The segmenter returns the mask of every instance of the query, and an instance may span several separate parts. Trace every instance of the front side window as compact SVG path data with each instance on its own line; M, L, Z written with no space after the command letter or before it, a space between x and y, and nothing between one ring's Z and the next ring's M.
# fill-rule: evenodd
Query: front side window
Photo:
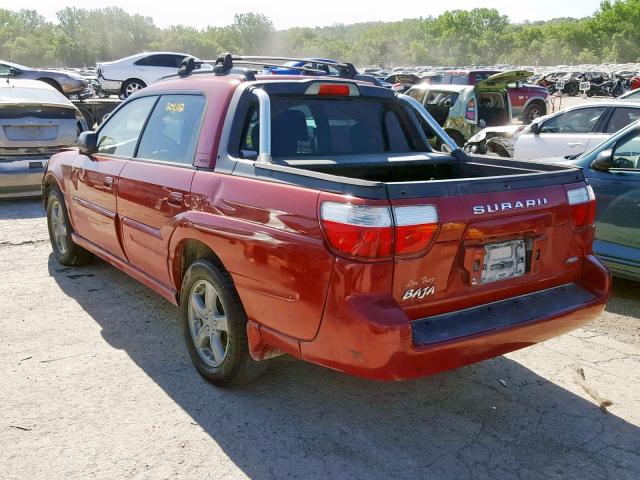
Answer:
M145 97L136 99L124 105L110 117L99 131L98 136L97 152L104 154L115 155L120 157L131 158L134 153L136 145L142 129L147 118L156 101L157 97Z
M632 137L625 140L616 145L613 154L613 168L626 169L640 169L640 132L636 132Z
M143 133L136 157L139 158L192 165L193 161L202 118L205 106L205 98L200 95L162 95L158 101Z
M556 116L543 123L540 133L591 133L596 124L606 108L604 107L590 107L567 112Z

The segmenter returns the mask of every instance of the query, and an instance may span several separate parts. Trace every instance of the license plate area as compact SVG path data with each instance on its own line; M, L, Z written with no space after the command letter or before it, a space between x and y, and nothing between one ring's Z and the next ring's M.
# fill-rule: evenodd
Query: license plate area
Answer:
M518 239L498 243L486 244L484 247L484 260L481 274L480 283L484 284L524 275L526 271L526 258L527 252L524 239Z

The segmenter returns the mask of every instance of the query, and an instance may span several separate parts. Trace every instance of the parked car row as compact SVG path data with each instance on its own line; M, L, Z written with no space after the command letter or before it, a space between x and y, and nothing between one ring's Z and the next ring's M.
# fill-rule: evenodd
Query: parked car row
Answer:
M591 71L575 72L555 72L543 75L535 81L537 84L546 88L551 94L556 93L561 93L571 96L575 96L582 92L589 96L604 96L619 97L630 90L637 89L640 85L640 75L617 73L595 72Z

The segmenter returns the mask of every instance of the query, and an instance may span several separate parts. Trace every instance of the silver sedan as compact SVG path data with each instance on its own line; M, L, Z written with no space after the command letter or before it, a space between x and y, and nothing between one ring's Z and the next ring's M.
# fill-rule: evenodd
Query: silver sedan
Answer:
M89 94L88 86L88 82L79 75L74 73L60 70L44 69L35 69L14 63L0 60L0 78L26 79L39 80L44 82L50 85L60 92L69 97L73 95L84 96Z

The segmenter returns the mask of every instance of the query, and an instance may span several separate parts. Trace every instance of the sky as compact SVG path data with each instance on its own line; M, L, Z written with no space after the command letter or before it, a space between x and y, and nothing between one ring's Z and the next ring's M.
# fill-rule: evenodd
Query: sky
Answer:
M0 0L0 8L15 9L33 9L50 20L55 20L55 12L69 6L89 9L120 5L125 11L152 17L157 26L162 27L178 24L188 25L200 28L207 26L224 26L232 23L234 14L249 12L262 13L269 17L278 30L294 27L308 27L332 25L338 23L353 23L371 21L391 21L417 17L436 16L447 10L482 7L495 8L515 22L543 20L561 17L582 17L590 15L599 8L600 0L455 0L433 2L422 0L405 0L398 2L371 0L357 2L353 0L213 0L208 1L196 0L112 0L107 2L96 0Z

